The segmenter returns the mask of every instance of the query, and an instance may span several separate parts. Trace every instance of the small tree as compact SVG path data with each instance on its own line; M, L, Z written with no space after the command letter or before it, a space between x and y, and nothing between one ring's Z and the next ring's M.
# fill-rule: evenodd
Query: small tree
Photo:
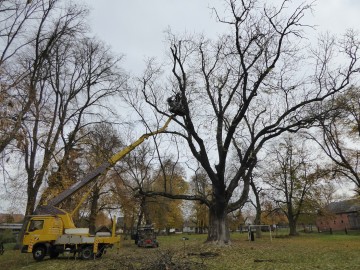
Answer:
M149 225L153 223L150 213L150 203L154 199L146 197L144 194L138 193L139 189L149 191L151 188L156 178L153 177L154 173L154 149L150 147L147 142L144 142L123 158L115 168L117 173L114 184L114 189L121 208L124 215L125 221L131 229L137 228L144 223Z
M320 170L311 157L309 152L304 147L304 145L297 144L293 138L286 138L284 142L274 147L274 149L272 153L274 156L273 160L268 163L272 166L268 168L267 178L264 182L271 187L272 199L276 204L278 208L282 210L288 219L290 231L290 235L297 235L296 227L299 218L304 212L308 203L312 200L315 193L316 188L322 176L326 175L326 171ZM316 209L314 206L312 209Z
M157 228L161 229L165 228L168 234L171 228L175 228L182 229L184 221L182 209L182 200L171 200L170 198L162 197L157 197L156 200L151 201L150 206L150 212L151 220L155 223ZM152 185L151 190L155 192L159 191L160 192L164 190L168 193L173 195L182 194L186 193L188 189L188 185L184 178L184 171L178 164L174 163L170 160L166 160L156 176L155 180Z
M108 124L105 123L95 124L92 128L87 129L87 135L84 141L87 146L87 153L84 153L84 158L87 162L88 171L91 171L95 169L106 161L109 160L113 153L115 153L121 148L122 144L116 131ZM99 213L101 213L106 210L111 210L113 205L111 193L111 181L112 175L106 174L99 177L91 186L91 193L89 199L89 213L88 218L90 233L94 234L96 229L96 221Z
M198 168L194 173L193 177L190 179L192 180L190 185L192 188L192 193L205 198L210 198L212 193L211 188L211 183L205 171L200 168ZM200 201L194 201L193 204L192 214L192 218L196 226L197 232L201 234L205 232L209 227L209 210L207 206Z

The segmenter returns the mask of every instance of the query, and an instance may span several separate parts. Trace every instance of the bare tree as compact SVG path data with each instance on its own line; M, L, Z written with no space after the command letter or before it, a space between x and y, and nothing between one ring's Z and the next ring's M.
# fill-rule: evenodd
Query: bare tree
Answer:
M144 142L121 160L115 167L118 174L116 183L115 184L115 191L117 189L120 197L121 207L123 210L125 215L131 218L133 222L130 226L138 228L143 223L148 224L152 224L149 205L153 199L149 198L138 192L139 189L149 191L155 180L154 177L154 150L147 142ZM129 196L133 196L133 198L128 198ZM128 204L132 204L132 207Z
M324 104L324 111L327 112L328 117L319 117L318 122L321 133L321 136L315 133L308 133L308 136L314 140L319 145L323 151L330 159L333 164L332 166L334 177L351 181L355 185L357 193L360 194L360 178L359 174L360 170L359 164L360 160L360 149L356 146L357 142L360 137L360 99L359 88L355 87L351 87L346 93L338 95L335 99L328 103Z
M347 35L338 43L331 39L324 40L310 57L303 49L306 25L301 23L304 14L312 9L311 4L303 4L290 11L289 1L283 1L279 7L270 7L262 1L251 0L243 1L229 0L228 2L229 17L223 17L216 13L220 22L228 26L229 31L215 41L207 40L203 37L186 36L182 38L169 34L171 65L172 75L167 84L161 81L161 68L151 59L140 86L145 100L157 115L169 115L163 103L164 96L169 96L170 92L179 94L181 98L183 113L174 120L177 125L170 133L182 138L187 145L194 159L198 161L206 172L212 184L212 199L192 195L176 196L161 194L175 198L199 200L210 208L208 242L229 243L229 233L226 221L227 214L240 208L247 200L250 187L250 177L256 164L256 157L266 143L286 132L296 132L313 124L317 105L322 101L330 98L336 93L347 88L351 80L359 71L358 60L358 49L359 43L355 35ZM333 68L334 50L338 50L343 58L340 66ZM231 161L232 153L236 154L240 162L236 165Z
M67 170L72 167L72 161L70 157L77 154L82 137L87 136L86 129L89 125L102 121L106 122L104 113L112 109L104 104L108 98L114 95L118 92L124 79L123 73L116 67L121 58L115 58L104 44L94 39L83 38L81 39L70 40L69 46L64 46L61 44L55 54L55 60L51 62L53 66L50 78L51 86L53 90L55 111L52 117L52 122L54 123L57 136L56 140L58 144L56 149L54 162L57 169L55 173L58 176L48 182L49 188L52 192L43 194L42 200L45 201L71 185L82 176L79 174L73 174L72 177L66 177ZM80 46L76 43L81 42Z
M88 10L70 4L60 12L52 5L45 8L43 13L54 13L45 17L43 23L39 25L36 33L37 37L32 44L32 50L23 55L22 62L24 66L30 65L30 74L23 79L24 89L34 88L36 93L28 113L22 124L22 131L17 138L19 149L23 152L27 177L27 201L26 214L31 214L34 209L39 190L47 175L49 168L55 166L58 171L57 177L50 178L54 181L49 183L50 189L57 192L50 194L45 193L43 200L48 196L52 197L67 185L61 178L68 165L69 159L80 136L79 131L85 126L100 120L99 109L110 109L102 103L108 97L117 93L121 84L121 74L117 67L119 60L111 55L110 51L103 43L96 40L87 38L82 35L86 29L83 20Z
M36 37L32 31L36 25L43 23L47 15L43 10L48 6L53 6L55 1L53 0L46 1L42 0L37 0L29 5L24 1L14 0L5 0L0 2L0 45L2 49L0 56L0 145L0 153L15 139L17 134L21 127L22 120L30 108L35 96L35 88L29 87L24 91L19 92L19 86L24 78L30 71L30 67L21 68L16 64L16 60L27 50Z
M34 89L34 96L32 100L30 109L26 116L26 121L23 120L21 131L17 137L18 147L23 153L27 177L27 193L28 197L27 201L26 214L31 214L34 209L38 192L43 182L46 173L55 152L64 122L61 122L59 110L64 109L59 106L61 92L60 85L56 85L52 84L51 78L53 70L51 70L52 60L58 60L56 57L56 52L61 47L60 44L66 44L83 30L83 19L85 14L85 10L74 10L70 7L62 13L58 13L55 1L43 4L44 9L41 21L35 31L35 38L30 49L22 55L21 62L24 68L29 67L29 74L24 78L21 89L26 93L28 89Z

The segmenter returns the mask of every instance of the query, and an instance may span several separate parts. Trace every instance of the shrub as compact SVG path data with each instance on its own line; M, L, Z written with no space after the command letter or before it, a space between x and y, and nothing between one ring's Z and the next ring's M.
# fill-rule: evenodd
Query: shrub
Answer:
M4 230L4 231L0 233L0 242L5 243L12 243L16 242L16 237L13 233L12 230L8 229Z

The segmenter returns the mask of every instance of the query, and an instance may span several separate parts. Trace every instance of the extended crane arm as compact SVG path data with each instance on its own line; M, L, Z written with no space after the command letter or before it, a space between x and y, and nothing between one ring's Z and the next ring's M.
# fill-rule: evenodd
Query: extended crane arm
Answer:
M57 206L63 201L70 196L94 180L99 176L104 173L116 164L120 160L151 136L164 132L167 128L169 124L173 117L172 115L166 122L163 127L153 132L144 134L137 140L123 149L119 152L112 156L109 160L105 162L93 171L86 175L82 180L75 183L68 189L64 191L54 198L48 202L47 206Z

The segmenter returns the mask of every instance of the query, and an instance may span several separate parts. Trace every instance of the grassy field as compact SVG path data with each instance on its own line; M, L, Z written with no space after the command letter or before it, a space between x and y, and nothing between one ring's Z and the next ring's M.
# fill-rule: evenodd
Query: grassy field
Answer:
M278 270L285 269L359 269L360 263L360 235L355 235L333 234L335 235L313 233L303 234L297 237L274 237L271 242L268 234L263 234L263 238L257 238L252 242L247 241L247 234L233 233L231 246L219 247L203 243L206 235L178 235L158 237L161 246L157 249L146 249L135 246L132 240L123 240L119 246L112 249L100 259L85 261L76 258L61 256L57 259L51 260L47 258L41 262L35 262L30 254L22 254L18 251L11 250L7 245L4 254L0 256L0 269L48 269L61 270L65 269L98 270L104 269L109 270L117 269L134 270L152 270L173 269L180 270L192 269L196 270L207 269L221 270L238 269L274 269ZM182 240L183 236L187 236L189 240Z

